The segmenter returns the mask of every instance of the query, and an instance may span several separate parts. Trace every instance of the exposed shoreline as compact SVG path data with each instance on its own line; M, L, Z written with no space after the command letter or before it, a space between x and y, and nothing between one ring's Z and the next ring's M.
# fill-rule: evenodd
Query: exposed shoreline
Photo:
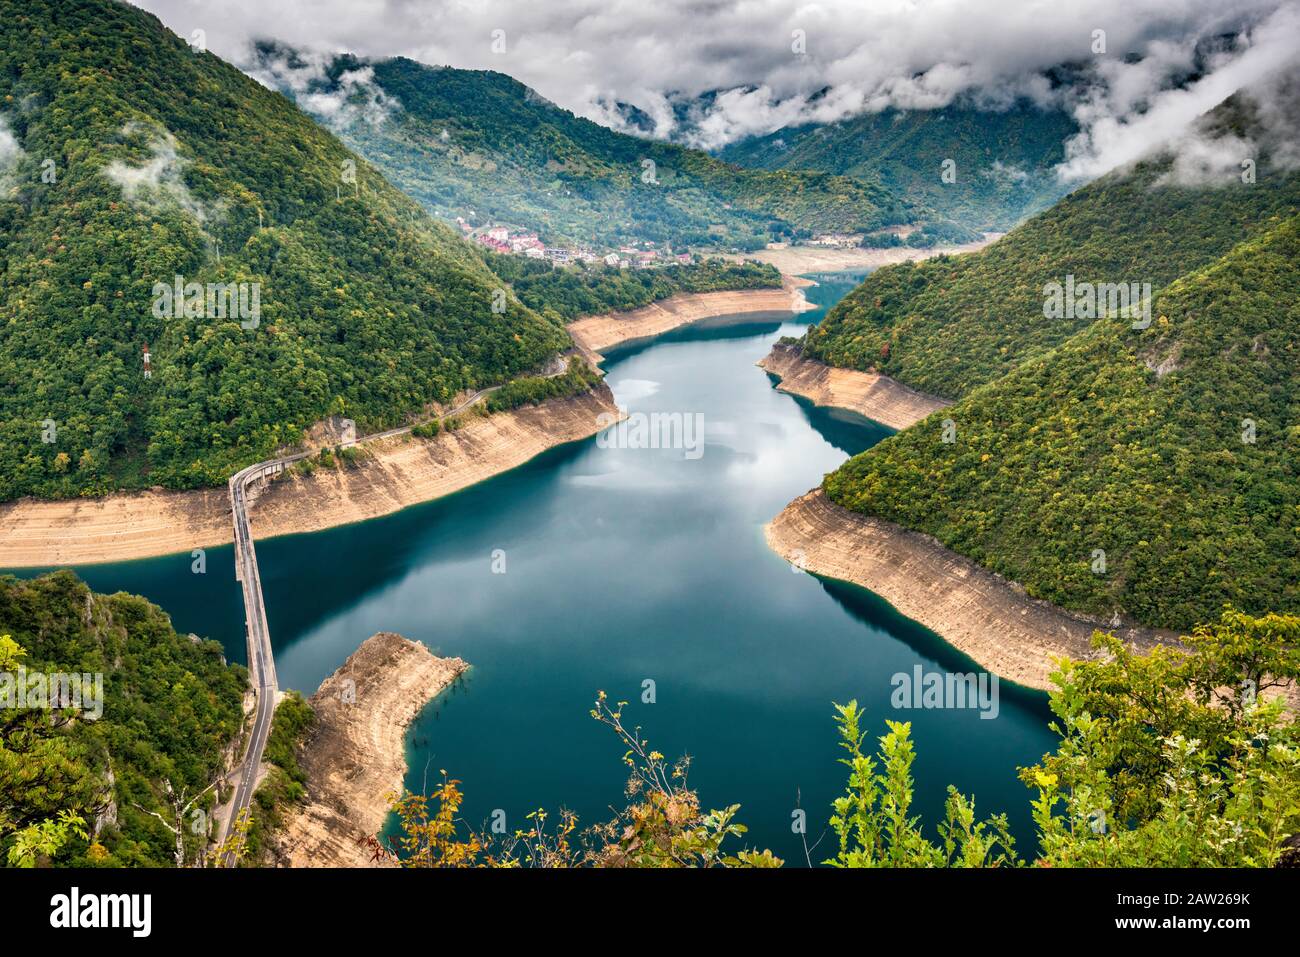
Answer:
M377 517L454 492L518 466L551 447L585 438L599 431L598 415L619 414L608 386L601 382L592 392L488 416L468 415L462 428L427 439L406 435L360 445L366 454L352 467L319 468L309 475L293 472L280 477L257 497L250 516L258 539L319 530ZM0 505L0 523L6 530L0 541L0 569L91 564L161 556L230 544L233 539L229 499L224 488L179 492L162 490L116 494L101 499L47 500L24 499Z
M896 430L904 429L924 419L934 412L951 405L950 401L913 389L885 375L835 367L803 356L798 346L777 342L767 356L757 363L759 367L780 378L778 390L806 398L821 406L832 406L850 410Z
M554 446L583 439L598 432L609 420L599 421L601 416L620 416L609 387L602 381L590 392L487 416L468 416L460 429L428 439L405 435L365 445L372 456L350 468L320 469L309 475L291 472L278 478L256 497L251 517L258 539L321 530L378 517L453 493L521 465Z
M739 261L750 259L775 266L782 274L795 275L804 273L846 271L856 269L870 269L903 262L924 260L939 255L955 255L979 250L1000 238L1003 233L987 233L983 239L967 244L918 249L904 247L882 248L825 248L805 246L792 246L780 249L765 249L741 255L728 255L723 257Z
M601 358L600 353L625 342L653 337L706 318L726 315L771 312L795 313L817 308L805 299L802 289L814 283L796 276L784 275L782 287L675 295L631 311L590 316L575 320L566 327L577 344L597 361Z
M1032 689L1050 690L1054 656L1082 660L1096 657L1090 638L1099 627L1111 631L1139 650L1179 640L1177 633L1137 627L1114 628L1028 596L1021 586L954 552L929 536L836 506L819 487L794 500L763 529L769 548L806 571L866 588L992 673ZM820 404L850 410L897 430L910 427L952 402L914 389L884 375L835 367L803 356L798 345L777 343L758 366L780 379L777 388ZM758 258L783 270L813 271L867 267L977 250L998 237L990 236L983 242L939 250L776 250Z
M320 687L310 700L317 719L300 752L300 763L307 777L305 804L293 809L271 842L271 853L278 865L296 867L356 867L375 866L364 842L379 833L390 809L389 797L401 795L407 769L405 742L407 728L426 704L453 683L469 666L460 658L437 658L422 644L390 632L380 632L367 639Z
M899 613L929 629L984 668L1001 677L1035 689L1049 690L1053 656L1079 660L1097 657L1089 641L1097 628L1111 631L1137 649L1147 650L1159 642L1177 642L1177 633L1141 628L1111 626L1069 613L1049 603L1029 597L1022 587L947 549L931 537L842 508L829 500L821 489L815 489L791 502L765 529L766 541L778 555L812 573L865 587L891 604Z

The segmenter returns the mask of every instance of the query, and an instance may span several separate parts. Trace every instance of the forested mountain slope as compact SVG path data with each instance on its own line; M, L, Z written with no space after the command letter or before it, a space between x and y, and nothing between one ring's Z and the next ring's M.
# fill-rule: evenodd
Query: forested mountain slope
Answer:
M680 293L700 293L725 290L779 288L782 284L781 274L775 267L750 260L739 262L717 258L708 258L689 264L671 265L650 269L638 269L598 266L555 268L546 262L519 256L485 252L485 258L493 272L509 282L511 289L521 302L564 323L580 316L631 310Z
M752 168L815 170L878 181L896 193L927 205L946 218L971 229L1006 230L1022 218L1051 204L1068 190L1055 176L1054 166L1064 160L1064 142L1078 130L1070 116L1061 110L1044 110L1023 102L1003 111L956 104L941 109L903 111L892 108L824 125L790 127L732 144L719 153L720 158ZM941 177L945 160L953 160L951 183Z
M136 595L95 595L68 570L30 581L0 576L0 637L0 673L23 680L27 694L35 694L37 675L101 676L102 699L83 691L76 708L47 710L30 697L12 702L0 714L0 861L17 864L12 855L21 844L64 865L170 866L175 863L176 836L167 828L180 825L187 862L193 863L206 828L193 828L213 808L214 791L204 792L220 773L243 720L242 696L247 684L244 668L225 665L219 644L177 635L164 611ZM45 828L61 835L57 849L40 847L51 837ZM190 806L179 823L173 797ZM76 815L77 823L59 827L60 816Z
M512 299L502 315L491 311L493 290L502 286L477 253L287 100L212 55L192 49L145 12L108 0L32 4L0 0L0 372L0 497L83 494L159 484L175 488L220 483L238 467L265 457L328 413L344 412L364 429L392 422L430 402L539 367L569 342L563 330ZM245 309L224 319L204 294L173 309L155 284L171 287L179 275L184 283L243 283ZM151 378L144 377L145 344L151 353Z
M543 239L617 244L630 238L755 249L767 241L811 230L869 230L912 220L913 207L871 178L847 178L823 172L747 170L679 145L621 134L562 109L502 73L427 66L405 58L371 61L340 55L321 68L290 49L265 43L257 51L256 71L337 128L344 140L433 213L449 218L475 213L479 221L509 223L539 230Z
M1226 602L1251 613L1300 611L1300 299L1300 217L1291 217L1169 285L1155 299L1152 325L1142 331L1123 319L1105 318L950 407L853 459L824 482L829 496L839 504L922 531L1063 607L1109 616L1118 611L1147 625L1183 628L1214 619ZM951 420L953 442L943 442L943 420Z
M1237 244L1300 209L1300 175L1274 165L1267 156L1259 156L1254 183L1231 174L1210 185L1178 185L1169 181L1172 159L1158 155L1129 169L1116 171L1076 191L977 254L881 268L843 300L806 337L805 352L836 366L879 370L911 386L948 398L957 398L1066 340L1094 320L1086 314L1044 318L1045 288L1073 276L1076 283L1149 283L1155 293L1178 277L1220 258ZM1234 97L1205 118L1207 126L1250 130L1253 110L1249 102Z

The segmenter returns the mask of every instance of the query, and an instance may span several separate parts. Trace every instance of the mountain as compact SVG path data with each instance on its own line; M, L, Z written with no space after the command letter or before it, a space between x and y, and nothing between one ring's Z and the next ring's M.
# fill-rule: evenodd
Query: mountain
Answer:
M927 206L949 220L973 230L1005 231L1022 219L1052 204L1068 190L1056 177L1053 167L1064 159L1064 142L1079 130L1068 113L1021 102L1001 111L960 104L939 109L905 111L891 108L829 124L788 127L764 136L746 138L719 151L720 158L743 166L763 169L814 170L880 182L893 192ZM954 179L949 183L941 177L944 161L952 159Z
M0 713L0 850L12 865L16 845L26 844L63 864L78 866L172 866L178 837L169 828L179 825L187 860L192 862L205 829L193 829L214 806L214 792L204 790L223 771L243 719L242 696L248 682L243 667L226 665L219 644L177 634L164 611L137 596L94 594L68 570L31 580L0 577L0 671L14 683L0 682L0 690L15 697ZM68 679L70 711L45 708L43 696L53 685L35 679L53 674ZM77 814L81 822L70 828L58 826L60 814ZM173 797L192 804L178 822ZM64 833L56 851L47 828ZM83 829L84 838L65 832Z
M1300 216L1293 215L1169 284L1155 297L1151 327L1136 330L1128 319L1105 317L926 420L858 456L824 481L832 501L933 535L943 544L1024 585L1030 594L1079 611L1109 616L1118 611L1146 625L1181 628L1216 619L1226 602L1247 613L1300 612L1300 302ZM941 417L955 425L955 442L942 442Z
M494 72L427 66L405 58L365 61L345 54L324 62L275 44L261 44L250 69L338 131L343 140L436 216L520 225L540 232L544 240L588 242L611 247L630 240L670 241L674 244L754 249L771 240L826 230L868 231L913 220L913 206L869 177L851 178L822 172L743 169L697 150L617 132L563 110L509 76Z
M1174 181L1176 158L1162 153L1082 187L978 253L881 268L847 296L806 336L805 353L837 366L879 370L917 389L954 399L1013 370L1019 364L1064 342L1094 320L1083 309L1045 318L1046 291L1051 283L1137 283L1157 292L1181 276L1217 260L1237 244L1300 209L1300 175L1260 154L1254 182L1244 182L1237 169L1212 183L1181 185ZM1252 101L1236 96L1204 118L1203 133L1230 131L1247 135L1259 125Z
M146 12L108 0L34 4L0 0L0 472L0 500L26 494L65 496L160 484L177 488L222 483L231 472L299 438L304 428L332 413L345 412L364 430L394 422L429 403L539 368L570 343L562 327L512 299L503 314L493 313L493 291L504 286L471 246L433 218L290 102L211 54L193 50ZM179 276L184 303L170 301ZM143 375L146 344L152 376Z

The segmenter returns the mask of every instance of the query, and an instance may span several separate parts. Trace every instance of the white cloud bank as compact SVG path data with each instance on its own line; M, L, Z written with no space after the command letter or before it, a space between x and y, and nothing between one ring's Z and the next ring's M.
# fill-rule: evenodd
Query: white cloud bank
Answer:
M241 55L241 64L251 76L270 88L290 91L303 108L336 130L343 130L357 122L378 125L387 120L400 105L375 85L373 68L369 66L343 71L333 83L327 84L327 70L334 55L317 50L293 50L293 63L283 51L253 57L250 50Z
M1157 144L1170 144L1175 160L1174 177L1183 182L1203 182L1220 179L1230 170L1240 171L1241 161L1255 156L1258 146L1229 133L1215 138L1195 130L1196 119L1237 91L1244 90L1260 104L1267 135L1286 141L1297 133L1289 113L1282 105L1281 87L1296 69L1300 40L1300 8L1288 5L1279 8L1252 29L1238 35L1230 48L1214 56L1208 74L1179 88L1161 88L1164 75L1191 67L1192 48L1162 41L1154 45L1148 58L1135 63L1105 62L1096 67L1101 81L1073 109L1083 131L1067 144L1067 160L1059 172L1066 179L1089 179L1138 159ZM1293 158L1294 152L1283 148L1281 160Z
M1238 86L1260 80L1299 49L1295 0L871 0L794 0L555 0L278 0L140 0L182 36L202 27L214 52L243 63L251 38L272 38L297 47L378 57L405 55L425 63L508 72L563 107L614 126L621 122L609 104L632 103L652 119L655 136L675 136L707 149L795 123L823 123L882 108L936 108L963 95L997 108L1021 98L1074 110L1083 132L1071 145L1063 174L1086 179L1184 133L1191 120ZM1069 99L1051 85L1044 71L1072 63L1087 80L1086 95ZM717 93L682 129L672 107L681 96ZM355 107L356 96L314 105L319 113ZM1210 69L1181 93L1172 89L1197 66ZM1232 39L1206 62L1205 42L1221 36ZM1097 30L1105 31L1106 52L1093 52Z
M177 207L194 217L201 226L218 217L221 210L210 207L194 197L184 180L183 173L189 161L178 154L176 138L167 130L150 128L136 122L123 125L121 135L124 139L146 134L149 157L138 165L115 159L103 167L102 174L120 188L127 201L155 212L162 212Z
M16 174L18 165L25 155L24 151L13 134L6 116L0 113L0 200L7 199L17 183Z

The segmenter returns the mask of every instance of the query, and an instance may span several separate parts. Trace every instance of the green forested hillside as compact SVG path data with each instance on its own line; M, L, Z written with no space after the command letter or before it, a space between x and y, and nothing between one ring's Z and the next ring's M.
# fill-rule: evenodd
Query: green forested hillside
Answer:
M1031 594L1072 609L1107 615L1119 611L1148 625L1182 628L1215 618L1225 602L1252 613L1300 611L1300 299L1300 217L1293 217L1233 249L1227 256L1172 283L1156 298L1151 328L1135 331L1126 320L1103 319L1061 345L854 459L826 479L825 488L835 502L933 535L946 545L1025 585ZM941 442L941 419L953 420L957 441ZM1103 571L1095 550L1105 551Z
M500 73L432 67L403 58L367 62L341 55L304 91L308 94L370 95L338 83L341 75L371 68L375 87L389 100L390 111L382 122L353 121L341 131L343 139L434 213L449 218L475 211L480 221L511 223L539 230L546 241L584 241L611 245L630 238L755 249L771 239L811 230L868 230L911 220L910 206L871 178L847 178L822 172L745 170L691 149L618 133L559 108L509 76ZM260 49L261 62L270 77L304 66L294 51L267 44ZM655 183L644 182L645 162L653 162ZM299 98L310 109L310 96Z
M522 257L485 253L488 263L495 273L508 281L514 294L527 306L541 312L553 310L557 319L566 322L582 315L634 309L679 293L696 293L713 291L780 287L783 278L775 267L751 261L740 263L714 258L692 263L643 270L579 264L569 268L555 268L547 263Z
M1090 317L1044 319L1044 286L1073 275L1077 282L1150 283L1155 293L1175 279L1224 255L1235 245L1300 209L1300 175L1282 172L1261 159L1254 184L1232 177L1224 185L1191 187L1161 184L1170 161L1157 159L1109 175L1074 192L979 253L881 268L841 301L806 338L807 353L835 365L862 369L875 368L914 387L953 399L1012 370L1018 364L1057 345L1091 323ZM1229 100L1217 115L1240 113L1244 107Z
M891 108L830 124L793 127L740 141L722 150L719 157L751 168L812 170L877 180L899 195L924 203L941 216L972 229L1003 230L1058 199L1067 189L1056 178L1053 167L1064 159L1064 141L1078 130L1068 113L1021 103L1002 111L957 104L942 109L903 111ZM944 182L939 174L946 159L955 161L955 182Z
M153 813L175 826L175 811L167 789L187 803L201 794L223 769L223 751L234 739L243 719L242 695L247 683L243 668L224 664L220 645L177 635L164 611L135 595L95 595L70 572L62 571L32 581L0 576L0 637L0 672L16 677L25 671L29 691L33 674L102 674L102 709L91 708L85 696L73 714L36 707L6 707L0 716L0 862L14 863L18 847L43 847L64 865L171 866L175 861L175 836ZM191 863L203 830L193 831L194 813L212 809L212 791L194 803L180 824ZM43 843L59 833L59 814L75 814L80 821L53 840L57 850ZM101 709L98 719L85 715Z
M237 467L262 458L328 413L343 411L365 428L390 423L431 401L535 369L569 343L563 330L512 299L503 315L492 312L492 291L502 285L473 250L286 100L210 54L194 51L147 13L109 0L33 4L0 0L0 115L21 149L0 178L0 500L24 494L70 495L157 484L182 487L222 482ZM171 284L178 275L186 281L259 283L261 316L256 325L201 315L155 316L155 283ZM152 379L142 377L144 344L151 349Z

